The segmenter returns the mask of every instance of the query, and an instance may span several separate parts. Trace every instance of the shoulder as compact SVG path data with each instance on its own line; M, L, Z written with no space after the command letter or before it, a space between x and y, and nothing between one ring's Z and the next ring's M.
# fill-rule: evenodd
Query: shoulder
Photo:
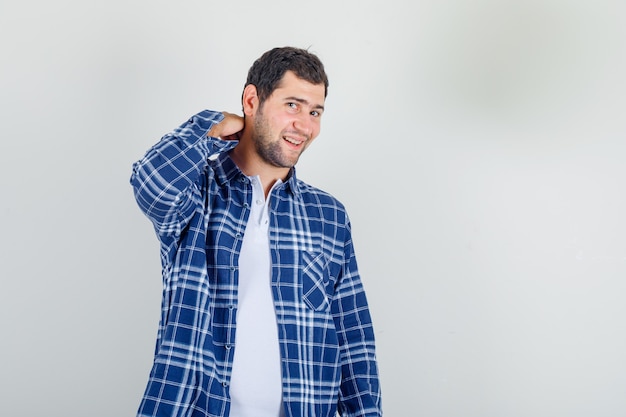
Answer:
M328 192L300 180L298 180L298 186L300 197L304 204L308 206L311 205L319 208L327 215L332 214L335 218L338 214L342 217L347 217L347 212L344 204L339 200Z

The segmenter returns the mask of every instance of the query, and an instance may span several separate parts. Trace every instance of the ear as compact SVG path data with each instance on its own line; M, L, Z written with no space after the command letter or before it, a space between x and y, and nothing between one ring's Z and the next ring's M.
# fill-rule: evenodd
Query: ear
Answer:
M257 94L257 90L256 86L252 84L248 84L244 89L243 93L242 98L243 111L246 116L251 116L255 114L259 104L259 100Z

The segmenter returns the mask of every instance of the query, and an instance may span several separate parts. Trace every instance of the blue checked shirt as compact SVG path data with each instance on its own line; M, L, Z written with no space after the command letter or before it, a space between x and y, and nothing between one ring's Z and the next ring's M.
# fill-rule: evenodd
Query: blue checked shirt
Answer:
M247 177L238 169L227 153L237 143L208 137L207 132L224 117L220 112L203 111L163 138L134 164L131 180L138 205L153 223L160 242L164 290L154 363L137 416L229 417L229 383L236 340L238 261L243 235L250 211L252 188ZM271 192L270 203L271 288L274 299L281 357L285 417L333 417L337 412L344 416L382 416L381 401L372 324L353 249L349 219L343 206L331 196L297 179L293 169L290 177Z

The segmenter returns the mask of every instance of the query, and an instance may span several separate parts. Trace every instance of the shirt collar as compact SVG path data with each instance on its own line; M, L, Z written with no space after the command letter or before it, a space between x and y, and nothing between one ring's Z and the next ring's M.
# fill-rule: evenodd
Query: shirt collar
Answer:
M229 152L222 152L215 158L210 160L209 162L213 168L216 176L216 179L220 185L223 185L234 180L238 180L245 176L230 157ZM292 167L285 181L279 187L283 187L290 192L296 197L299 197L300 191L296 175L296 171L295 167Z

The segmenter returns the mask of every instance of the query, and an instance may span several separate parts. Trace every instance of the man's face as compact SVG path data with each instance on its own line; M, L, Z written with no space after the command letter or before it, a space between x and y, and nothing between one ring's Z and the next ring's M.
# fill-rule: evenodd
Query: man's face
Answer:
M316 85L300 79L291 72L286 72L280 84L257 111L254 117L254 141L256 151L263 161L276 167L285 168L291 168L296 164L301 154L319 134L321 117L323 110L325 88L323 84Z

